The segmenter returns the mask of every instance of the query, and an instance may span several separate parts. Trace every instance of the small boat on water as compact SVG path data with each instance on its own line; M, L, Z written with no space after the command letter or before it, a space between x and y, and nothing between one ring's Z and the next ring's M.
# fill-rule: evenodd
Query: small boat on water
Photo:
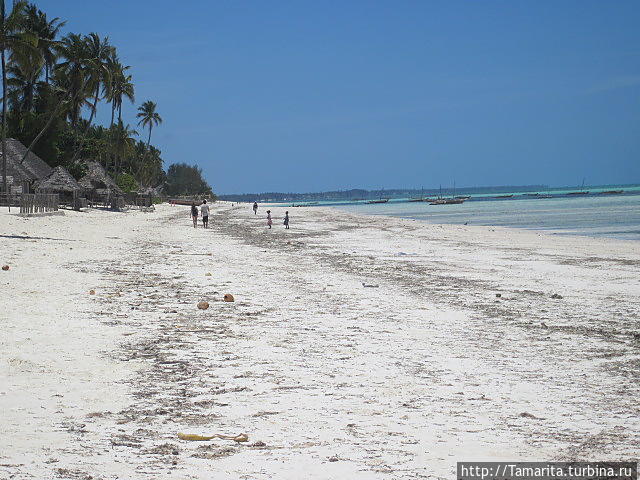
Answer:
M541 194L537 195L537 198L553 198L553 195L549 194Z
M465 201L464 199L454 198L438 198L440 199L435 199L429 203L431 204L429 205L442 205L457 204L461 204Z
M389 198L382 198L380 199L367 201L368 204L378 204L387 203L389 200Z
M424 188L422 188L420 197L410 197L408 200L408 202L424 202L428 200L424 197Z
M458 204L462 204L467 198L455 197L455 182L454 180L454 189L453 196L449 198L442 198L442 189L440 184L440 195L435 199L428 199L430 205L443 205Z
M568 191L567 195L587 195L591 192L584 190L585 179L583 177L583 181L579 191L569 192Z
M608 190L610 191L605 191L599 192L599 194L604 195L620 194L624 192L624 190Z
M493 198L498 199L502 199L511 198L515 195L511 194L507 194L509 195L494 196Z
M454 198L456 199L467 200L471 198L470 196L455 196Z

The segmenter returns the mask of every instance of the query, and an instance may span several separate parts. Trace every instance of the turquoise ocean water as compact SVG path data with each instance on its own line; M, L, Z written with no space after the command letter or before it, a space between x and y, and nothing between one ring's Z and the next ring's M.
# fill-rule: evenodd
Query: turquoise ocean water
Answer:
M510 198L499 199L492 195L474 195L463 204L435 206L425 202L409 202L405 199L393 199L384 204L368 204L361 202L334 204L336 208L358 213L409 218L431 223L437 223L503 226L547 231L557 234L581 235L607 237L632 240L640 240L640 185L623 185L625 186L583 187L589 191L589 195L566 195L575 189L553 189L537 193L553 195L550 199L524 195L521 191ZM598 192L624 188L624 194L604 195Z

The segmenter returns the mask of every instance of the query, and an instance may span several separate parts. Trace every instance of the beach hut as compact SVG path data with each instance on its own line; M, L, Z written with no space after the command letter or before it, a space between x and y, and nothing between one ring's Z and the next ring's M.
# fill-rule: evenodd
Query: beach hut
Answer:
M135 201L137 205L142 206L149 206L153 204L154 199L162 198L164 196L163 187L162 185L159 185L155 187L141 187L136 191L137 195Z
M83 189L80 185L63 166L56 166L48 176L37 182L34 186L34 190L38 193L55 193L59 194L61 203L68 203L76 206L76 198L82 193Z
M85 161L84 162L87 172L78 182L80 186L88 192L88 195L92 202L97 201L103 202L106 205L110 205L113 207L120 207L123 202L123 191L118 187L116 183L107 173L100 163L96 161Z
M52 173L52 168L44 161L31 151L25 156L27 149L20 141L12 138L6 139L7 153L7 180L9 192L17 195L32 192L34 184ZM2 189L3 181L1 168L0 171L0 189ZM4 152L2 152L2 145L0 142L0 155L4 157Z

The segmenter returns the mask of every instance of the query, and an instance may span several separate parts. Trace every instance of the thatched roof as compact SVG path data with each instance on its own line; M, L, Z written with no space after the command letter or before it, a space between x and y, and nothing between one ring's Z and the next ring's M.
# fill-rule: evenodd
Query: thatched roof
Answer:
M155 187L142 187L138 188L137 193L138 195L145 196L151 196L155 197L162 196L163 194L163 185L159 185Z
M78 182L81 187L90 190L104 190L114 192L118 194L122 194L122 190L118 187L116 183L106 172L99 162L95 161L84 161L88 172Z
M51 174L37 183L35 187L36 190L42 190L62 192L72 192L82 190L82 188L65 168L60 166L54 168Z
M7 175L12 176L19 181L34 181L42 179L51 174L52 170L50 166L39 157L31 151L22 163L22 160L27 149L20 141L12 138L6 139L7 151ZM0 142L0 155L3 155L2 146Z

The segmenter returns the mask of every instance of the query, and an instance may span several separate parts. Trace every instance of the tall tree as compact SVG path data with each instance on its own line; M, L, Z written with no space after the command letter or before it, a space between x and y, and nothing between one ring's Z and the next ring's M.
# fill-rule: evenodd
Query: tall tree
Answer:
M24 55L29 53L36 49L37 45L37 37L34 35L24 30L25 20L25 10L27 3L23 1L14 2L11 13L7 14L5 6L5 0L0 0L0 56L2 75L3 103L2 108L2 130L1 134L2 160L3 192L8 193L6 136L7 128L7 67L6 63L7 53L19 55Z
M109 60L115 53L115 49L109 43L108 37L101 39L96 33L92 33L84 38L86 45L86 52L87 56L86 60L88 80L88 88L93 91L94 98L89 119L89 126L91 124L96 112L98 103L100 96L101 89L107 89L111 80L109 66Z
M57 48L58 43L57 37L61 29L67 22L61 21L59 17L56 17L51 20L48 19L46 14L40 10L33 4L29 4L26 8L25 12L26 16L27 28L38 37L38 48L44 61L45 83L49 83L50 74L55 62L58 57Z
M138 134L135 130L131 129L129 125L125 125L120 121L111 128L111 149L114 155L114 172L116 175L123 170L124 161L128 156L132 155L135 145L135 139L131 137Z
M122 122L122 102L124 98L128 99L132 104L135 100L134 91L134 86L132 82L132 76L126 73L130 66L125 66L121 64L115 52L108 60L108 66L110 74L110 83L106 86L104 94L107 101L111 103L111 121L110 126L112 127L114 123L115 112L118 111L118 121Z
M149 128L149 134L147 144L148 147L150 144L152 128L162 123L162 119L156 111L157 104L151 101L145 101L138 109L138 113L136 117L140 119L138 125Z
M88 74L88 66L89 56L86 43L81 35L70 33L63 38L58 47L58 53L63 60L55 66L53 80L55 85L68 91L70 102L68 113L69 119L72 127L76 127L79 119L81 110L85 106L90 107L91 105L88 100L92 95L87 90L87 84L90 78Z

